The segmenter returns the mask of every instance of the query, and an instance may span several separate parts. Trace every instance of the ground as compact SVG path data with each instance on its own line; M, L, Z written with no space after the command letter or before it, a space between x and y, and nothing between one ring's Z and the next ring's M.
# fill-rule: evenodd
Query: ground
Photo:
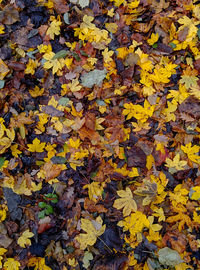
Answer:
M80 269L103 270L116 269L173 270L200 269L200 170L200 128L199 124L200 114L200 2L188 0L31 0L0 0L0 206L0 267L4 270L53 270Z

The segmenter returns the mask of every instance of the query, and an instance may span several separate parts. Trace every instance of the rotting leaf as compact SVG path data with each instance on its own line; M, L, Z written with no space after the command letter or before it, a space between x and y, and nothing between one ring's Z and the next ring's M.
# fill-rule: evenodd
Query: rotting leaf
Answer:
M15 5L8 4L10 5L6 5L4 9L3 10L2 12L1 10L0 17L0 22L5 23L3 24L11 25L18 21L19 21L19 14L18 10L13 6Z
M100 86L102 82L106 76L106 71L104 70L96 70L98 69L94 70L81 76L81 82L84 87L92 88L95 84L96 85Z
M159 261L162 265L171 266L169 267L174 267L179 264L183 262L183 261L180 256L178 252L167 247L165 247L161 249L158 252L158 257Z

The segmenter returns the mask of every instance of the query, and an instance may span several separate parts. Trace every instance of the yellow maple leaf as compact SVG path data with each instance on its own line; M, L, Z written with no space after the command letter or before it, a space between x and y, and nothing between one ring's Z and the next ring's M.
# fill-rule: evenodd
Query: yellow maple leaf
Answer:
M3 209L1 210L0 211L0 222L4 221L6 218L6 211L7 210ZM1 255L1 254L0 253L0 255Z
M17 158L18 158L18 155L22 153L18 148L18 146L16 143L14 146L13 144L10 148L12 152L12 155Z
M33 144L27 144L28 148L28 151L33 152L38 152L40 153L44 151L44 146L45 148L46 143L40 143L40 140L36 138L35 138L32 143Z
M120 199L116 199L113 205L115 208L119 209L123 208L123 216L127 216L130 215L131 212L134 211L136 212L137 210L137 205L133 198L133 196L130 188L128 187L127 186L125 191L123 190L117 191L117 194L121 197Z
M42 96L44 92L44 88L41 88L41 89L37 86L35 86L34 90L29 90L29 92L33 98L35 98L39 96Z
M79 84L78 78L74 79L73 79L71 83L68 84L69 89L73 92L76 92L81 90L82 86L80 85Z
M148 155L147 157L146 166L149 171L152 167L152 166L155 162L153 155Z
M192 187L189 194L190 199L195 200L199 200L200 198L200 186L194 186L196 187Z
M113 51L108 51L108 48L106 48L102 53L104 60L105 63L107 63L113 60L111 57L114 53Z
M181 145L181 150L183 150L183 152L187 154L188 158L192 161L198 163L200 158L200 156L196 155L195 154L199 152L200 147L196 145L192 146L191 142L185 145L186 146Z
M33 257L29 259L28 266L32 267L35 266L34 270L53 270L45 264L45 258L37 257Z
M74 159L76 160L81 159L85 157L88 157L89 153L87 149L80 149L80 152L76 152L74 155Z
M188 69L183 70L183 75L182 75L180 80L179 83L184 84L187 90L190 88L195 87L197 87L197 81L200 79L197 77L198 73L196 69L193 70L189 67L186 68Z
M92 184L88 184L83 187L84 189L87 188L88 188L88 193L90 200L95 201L93 202L97 202L97 199L102 196L102 195L104 188L104 183L94 182L90 183Z
M116 33L118 28L118 25L115 23L105 23L105 26L108 31L112 33Z
M7 249L1 248L0 249L0 269L2 269L2 264L3 256L2 257L1 255L4 255L5 252L7 252Z
M35 71L35 70L40 64L37 60L33 61L35 60L29 58L29 62L27 63L26 68L24 72L26 73L24 74L29 74L34 75Z
M60 33L60 27L62 23L60 20L59 16L57 21L55 18L54 18L50 25L50 26L47 31L46 34L50 36L50 38L54 40L54 35L59 35Z
M107 14L109 17L113 17L115 13L114 12L114 8L110 8L112 9L107 10Z
M70 138L68 144L69 146L73 148L78 149L81 143L79 138L76 140L72 140L74 139Z
M82 233L77 236L76 239L79 243L80 245L80 249L84 250L88 245L93 246L95 243L98 237L104 233L106 226L107 225L103 225L103 221L101 217L99 215L95 220L81 219L81 229L87 233Z
M157 42L159 38L159 34L157 32L156 34L152 33L151 36L151 38L147 40L148 44L152 46L153 44Z
M12 258L8 258L4 264L3 266L4 268L2 269L9 270L18 270L20 265L20 262L19 262Z
M181 161L180 159L180 155L179 153L177 154L176 155L173 160L168 158L166 158L166 167L169 167L169 172L172 173L177 172L175 171L183 170L186 165L187 165L187 161L183 161L185 160Z
M62 70L62 69L65 65L65 60L63 58L59 59L52 59L55 54L53 52L53 57L52 55L51 59L47 60L44 64L43 66L45 67L43 68L50 69L52 68L52 73L54 74Z
M25 231L24 231L20 237L19 237L17 242L19 246L20 245L23 249L24 248L27 246L31 245L31 241L32 240L28 239L34 236L34 234L28 230L27 230Z
M0 25L0 35L6 33L4 32L5 28L4 25Z
M194 76L182 75L180 80L179 82L185 85L186 89L188 89L192 87L196 87L197 85L197 81L199 80L198 78Z

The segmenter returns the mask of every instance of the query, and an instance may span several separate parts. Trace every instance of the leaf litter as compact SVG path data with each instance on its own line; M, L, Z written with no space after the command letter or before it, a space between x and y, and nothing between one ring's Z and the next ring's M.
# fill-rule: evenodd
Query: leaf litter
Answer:
M90 0L13 0L9 2L0 0L0 147L0 268L7 270L30 269L106 269L176 269L200 269L199 247L200 207L200 181L199 172L200 158L199 127L200 79L200 5L199 1L111 0L106 1Z

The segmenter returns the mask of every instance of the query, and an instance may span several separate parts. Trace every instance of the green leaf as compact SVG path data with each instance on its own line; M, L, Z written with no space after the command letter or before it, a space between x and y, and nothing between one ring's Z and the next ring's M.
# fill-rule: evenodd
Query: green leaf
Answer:
M5 161L5 158L4 157L0 157L0 170L3 166Z
M81 55L88 57L89 56L85 51L81 50L80 51Z
M44 202L39 202L38 206L41 208L44 208L48 205Z
M46 214L48 215L53 213L54 211L52 206L51 205L47 205L45 211Z
M47 193L49 194L45 194L44 196L45 200L47 198L52 198L52 193Z
M69 53L69 52L65 50L60 50L62 51L57 52L52 59L53 60L62 58L66 57Z
M57 203L58 201L58 199L55 199L50 201L53 203Z
M82 60L81 59L78 55L77 53L71 52L71 55L78 61Z
M156 49L158 45L159 44L155 43L151 46L155 49Z
M38 213L38 218L41 219L45 217L45 210L43 210Z

